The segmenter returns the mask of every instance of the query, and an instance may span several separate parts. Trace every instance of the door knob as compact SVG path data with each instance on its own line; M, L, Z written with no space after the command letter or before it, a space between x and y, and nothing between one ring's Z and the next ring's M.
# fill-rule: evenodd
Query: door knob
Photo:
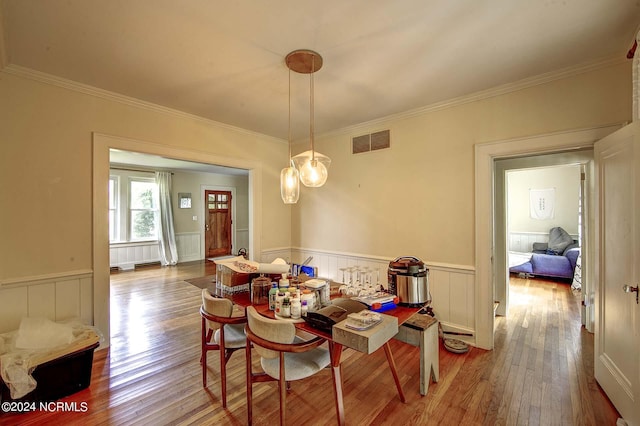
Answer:
M639 289L637 286L635 287L627 285L624 285L623 287L623 291L627 293L630 293L635 292L636 294L636 302L638 305L639 301Z

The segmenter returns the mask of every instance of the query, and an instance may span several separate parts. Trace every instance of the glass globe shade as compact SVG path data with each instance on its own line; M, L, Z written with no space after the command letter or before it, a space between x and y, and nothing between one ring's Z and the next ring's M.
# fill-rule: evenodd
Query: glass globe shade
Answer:
M327 171L326 167L322 163L317 160L309 160L305 162L300 171L300 177L301 181L305 186L310 187L318 187L323 186L327 179Z
M280 178L281 194L282 199L285 204L294 204L298 202L299 196L299 191L300 187L299 182L299 172L293 167L289 167L282 169Z
M328 168L331 162L330 158L322 154L315 152L314 158L316 159L312 160L312 151L307 151L293 157L292 159L299 170L300 176L300 180L306 187L320 187L325 184L328 176Z

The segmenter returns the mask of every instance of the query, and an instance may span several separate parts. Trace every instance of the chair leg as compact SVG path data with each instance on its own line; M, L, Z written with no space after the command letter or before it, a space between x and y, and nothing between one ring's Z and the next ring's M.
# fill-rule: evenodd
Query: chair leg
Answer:
M206 356L207 350L206 329L206 322L205 318L202 318L201 339L202 337L201 346L201 359L200 359L202 366L202 379L203 387L206 387L207 377L207 365Z
M224 344L224 325L220 327L220 334L219 338L220 344L219 343L220 349L219 348L220 362L221 385L222 401L222 405L225 409L227 404L226 395L226 390L227 386L226 379L226 360L227 360L225 347Z
M207 379L207 365L206 354L206 350L203 350L202 355L202 381L203 387L206 387Z
M213 330L209 329L206 335L206 339L205 337L204 330L202 335L203 341L202 346L204 347L206 342L206 344L210 343L213 334ZM203 362L203 358L201 357L200 361L201 363Z
M245 349L246 368L247 404L248 421L248 425L252 425L252 380L251 357L251 344L248 340Z
M287 384L285 378L285 374L284 365L285 367L284 358L284 353L280 351L279 358L280 364L279 368L280 378L279 382L280 400L280 425L285 426L286 422L285 418L286 408L286 392Z

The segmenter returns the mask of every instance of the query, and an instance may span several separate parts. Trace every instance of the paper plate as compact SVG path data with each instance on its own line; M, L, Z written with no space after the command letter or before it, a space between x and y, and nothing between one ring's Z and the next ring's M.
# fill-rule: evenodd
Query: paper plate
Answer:
M458 339L454 339L446 338L444 341L444 345L447 350L454 353L464 353L468 352L469 348L468 344Z

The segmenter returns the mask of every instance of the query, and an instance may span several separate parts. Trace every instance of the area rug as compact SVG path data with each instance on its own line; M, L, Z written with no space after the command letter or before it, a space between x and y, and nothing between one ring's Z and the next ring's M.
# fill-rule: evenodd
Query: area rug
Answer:
M201 289L202 289L214 286L215 275L209 275L207 276L194 278L190 279L186 279L185 281Z

